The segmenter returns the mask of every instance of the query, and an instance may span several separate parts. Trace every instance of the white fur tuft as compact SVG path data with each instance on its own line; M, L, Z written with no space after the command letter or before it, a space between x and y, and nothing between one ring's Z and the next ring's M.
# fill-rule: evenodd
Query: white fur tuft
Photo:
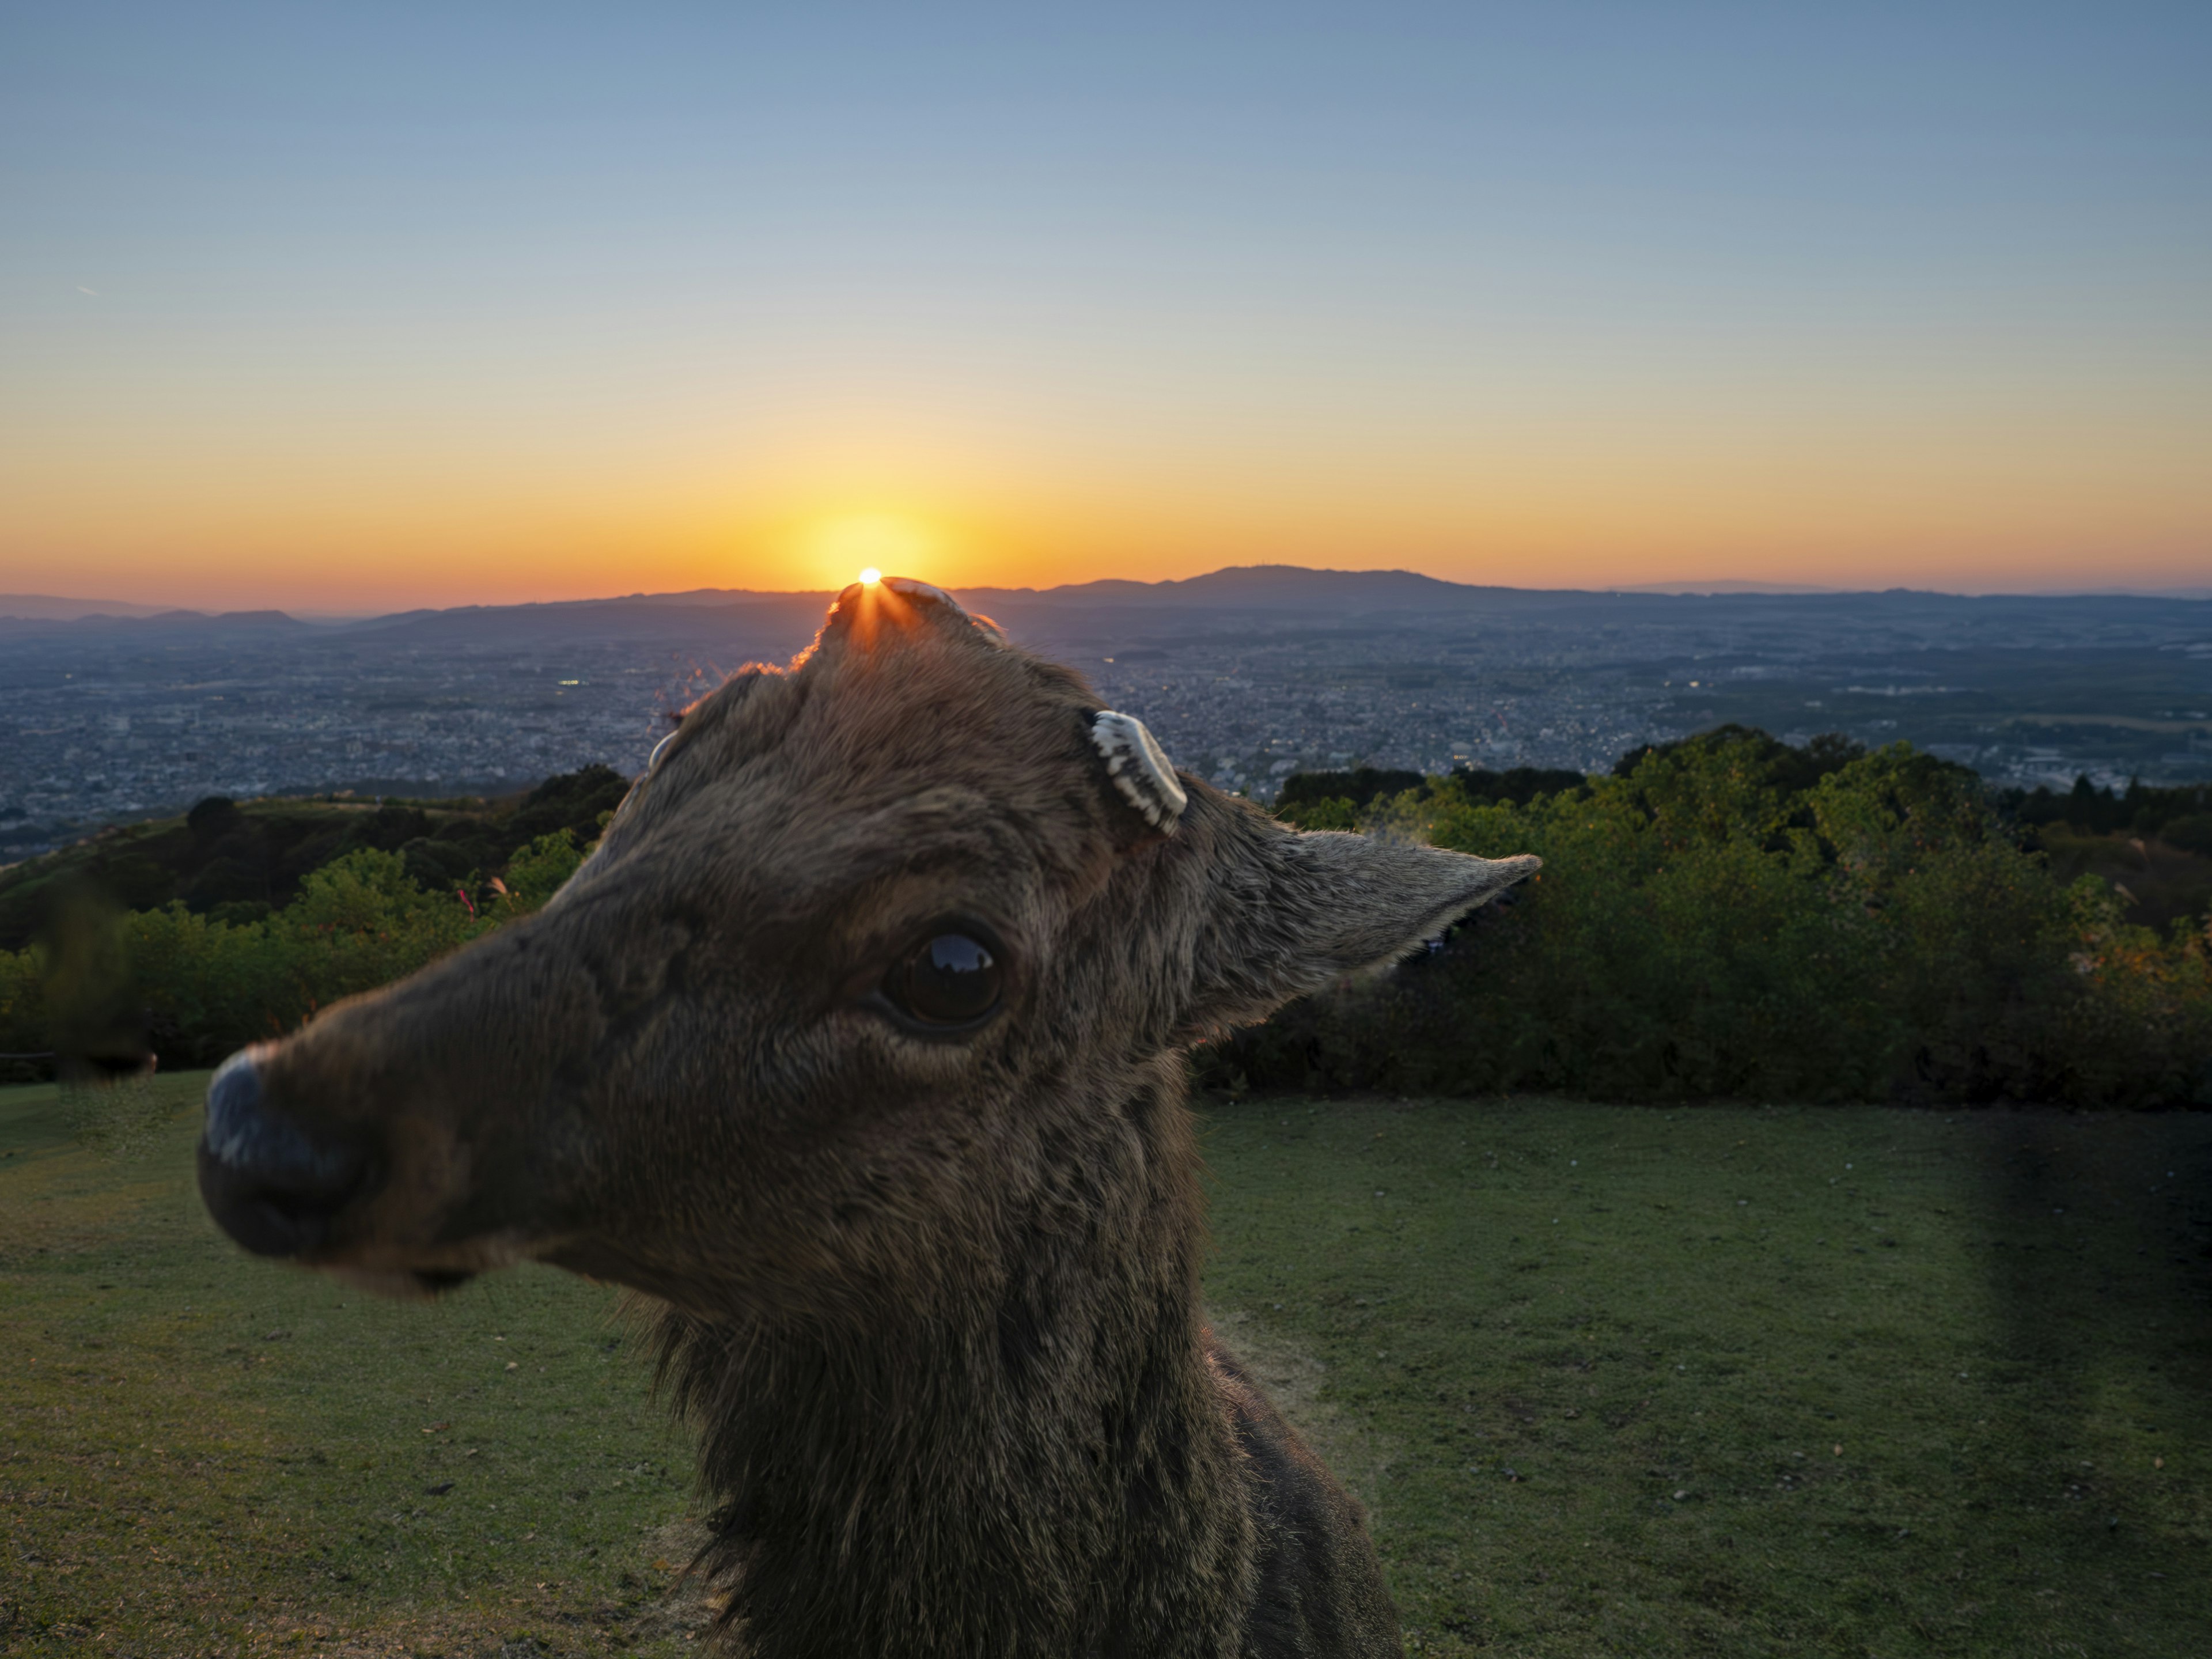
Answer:
M1114 711L1100 711L1094 719L1091 738L1119 793L1154 829L1174 835L1188 796L1176 779L1171 762L1141 720Z

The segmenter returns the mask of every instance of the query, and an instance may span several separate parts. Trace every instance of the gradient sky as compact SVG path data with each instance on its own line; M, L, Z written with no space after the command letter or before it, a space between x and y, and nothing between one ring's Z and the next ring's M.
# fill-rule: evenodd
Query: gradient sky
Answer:
M364 609L711 586L829 587L869 562L957 585L1182 575L1237 562L1407 567L1458 580L1576 586L1717 578L1981 591L2212 584L2212 4L1306 5L891 6L14 4L0 13L0 590L216 606Z

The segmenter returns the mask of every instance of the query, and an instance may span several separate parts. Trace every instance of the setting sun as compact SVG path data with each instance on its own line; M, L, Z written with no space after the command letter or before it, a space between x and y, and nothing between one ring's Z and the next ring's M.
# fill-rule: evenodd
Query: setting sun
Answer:
M856 567L864 583L878 582L885 570L914 572L923 567L943 544L933 529L915 518L894 513L844 514L817 520L802 533L798 566L818 574L824 586L839 586Z

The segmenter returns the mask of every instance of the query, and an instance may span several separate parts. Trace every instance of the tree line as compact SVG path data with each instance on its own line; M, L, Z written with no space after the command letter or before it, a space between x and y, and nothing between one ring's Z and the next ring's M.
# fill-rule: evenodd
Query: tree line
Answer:
M46 857L0 872L0 1082L140 1069L150 1056L164 1067L210 1066L246 1043L283 1034L336 1000L392 981L544 902L574 868L629 785L610 768L592 765L506 799L361 801L342 797L242 802L211 796L179 817L118 828Z
M1900 744L1870 752L1837 737L1793 748L1755 730L1729 727L1632 752L1605 775L1546 771L1304 774L1287 781L1277 811L1302 827L1413 837L1489 856L1534 851L1547 860L1542 874L1397 969L1353 977L1200 1053L1200 1079L1214 1086L1469 1094L1537 1090L1613 1099L2042 1100L2094 1106L2212 1105L2212 935L2200 908L2158 929L2128 921L2124 889L2097 875L2058 880L2037 837L2063 816L2025 812L1971 772ZM544 903L587 852L614 775L597 769L545 785L539 805L591 819L530 836L487 876L479 864L455 877L410 835L396 846L351 845L294 878L284 901L220 899L195 908L188 894L131 908L89 882L52 884L40 936L0 956L0 1077L45 1076L60 1060L126 1069L150 1049L166 1067L211 1065L245 1043L283 1034L335 1000L393 980ZM2203 795L2134 801L2126 826L2154 807L2188 832ZM519 811L470 829L479 860L506 828L543 829ZM2089 790L2081 810L2116 816L2127 800ZM218 811L216 846L241 828Z
M1412 836L1486 856L1534 852L1547 861L1539 877L1396 970L1350 980L1206 1051L1200 1073L1209 1084L1464 1094L1534 1090L1617 1099L2052 1101L2096 1106L2212 1105L2212 935L2201 912L2156 929L2126 921L2124 896L2100 877L2054 880L2032 823L1971 771L1898 744L1873 752L1832 736L1796 749L1751 729L1729 727L1626 755L1611 773L1504 799L1451 775L1363 800L1305 785L1285 815L1307 826Z

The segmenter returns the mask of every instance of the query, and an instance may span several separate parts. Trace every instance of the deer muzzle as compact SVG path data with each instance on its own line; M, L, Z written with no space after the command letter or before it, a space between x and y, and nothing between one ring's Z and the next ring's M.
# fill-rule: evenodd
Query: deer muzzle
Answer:
M419 1295L541 1253L564 1237L590 1140L574 1085L556 1088L557 1070L591 1084L588 1042L602 1024L592 976L575 965L576 952L544 949L532 922L522 922L391 988L334 1004L295 1033L233 1055L210 1080L198 1164L201 1195L220 1227L249 1251L334 1273L390 1294Z
M315 1132L270 1108L254 1050L246 1050L227 1060L210 1083L206 1104L206 1127L198 1152L198 1180L204 1200L221 1227L241 1245L258 1255L281 1258L312 1255L329 1240L333 1218L360 1194L371 1176L372 1162L366 1150Z

